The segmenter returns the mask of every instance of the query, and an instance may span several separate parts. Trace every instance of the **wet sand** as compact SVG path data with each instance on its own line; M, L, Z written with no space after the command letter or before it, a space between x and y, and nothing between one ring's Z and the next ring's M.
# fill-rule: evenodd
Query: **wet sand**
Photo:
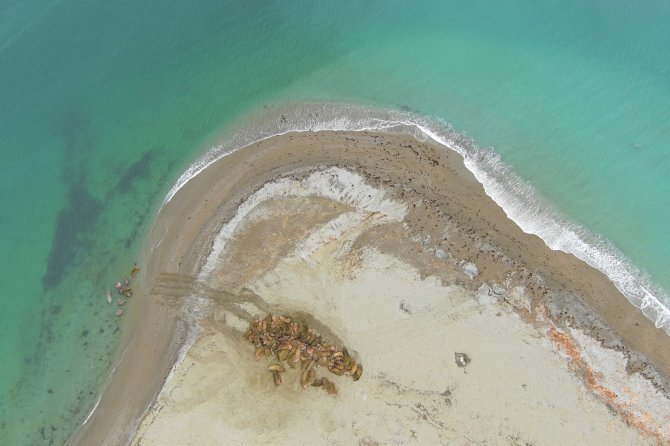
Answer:
M670 437L669 391L670 339L627 302L603 274L569 254L550 250L538 237L523 233L488 196L454 153L410 137L362 132L291 133L268 139L224 157L185 185L160 213L142 261L145 316L92 417L73 441L80 444L201 444L206 443L241 444L272 440L280 444L314 442L328 438L341 443L471 443L567 444L588 438L592 444L664 444ZM253 347L241 339L246 321L269 310L308 315L312 323L356 353L366 369L360 382L337 378L338 396L296 386L297 374L286 376L285 384L276 389L262 362L253 360ZM193 325L201 331L173 370L177 351ZM465 369L453 361L456 352L466 352L473 360Z

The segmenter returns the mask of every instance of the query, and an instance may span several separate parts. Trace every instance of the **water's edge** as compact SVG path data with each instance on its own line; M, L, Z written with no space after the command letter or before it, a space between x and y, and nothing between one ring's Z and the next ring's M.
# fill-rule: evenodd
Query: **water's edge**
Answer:
M227 136L188 167L165 197L163 205L171 200L180 188L210 165L228 154L259 141L291 132L326 131L372 131L409 134L422 142L428 140L462 155L466 166L483 186L486 192L524 232L539 236L550 248L570 253L607 275L626 298L659 328L670 336L670 310L663 302L670 302L666 292L656 285L611 243L561 215L542 199L533 188L504 163L494 151L477 146L475 142L454 130L446 123L406 112L353 105L315 103L311 104L294 104L273 108L249 119L232 131L227 132Z

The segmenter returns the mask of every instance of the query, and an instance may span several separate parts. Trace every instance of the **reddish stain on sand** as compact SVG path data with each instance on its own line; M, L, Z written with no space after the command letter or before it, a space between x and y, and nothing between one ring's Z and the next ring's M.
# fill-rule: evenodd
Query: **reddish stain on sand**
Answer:
M670 440L664 442L661 433L651 426L656 424L654 419L648 412L641 415L636 415L627 409L627 404L623 402L617 402L617 394L599 383L595 373L582 357L581 352L569 334L561 332L554 327L550 327L548 334L550 338L558 348L564 351L570 359L570 364L582 377L586 386L594 393L604 400L606 404L615 409L627 424L636 428L644 435L654 439L658 445L670 445Z

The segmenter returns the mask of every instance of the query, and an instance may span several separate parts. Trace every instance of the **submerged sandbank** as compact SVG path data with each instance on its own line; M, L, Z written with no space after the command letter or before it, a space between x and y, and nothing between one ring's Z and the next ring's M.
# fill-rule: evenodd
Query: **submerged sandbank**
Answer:
M276 438L286 442L300 440L292 425L313 426L312 440L336 433L341 441L401 441L434 442L518 439L543 443L570 442L572 432L602 443L616 438L629 442L668 441L667 379L670 369L670 339L630 304L604 275L571 255L550 250L538 237L523 233L489 197L456 154L408 136L355 132L291 133L256 143L215 162L178 191L163 208L152 233L144 265L150 319L140 327L99 406L78 439L117 443L128 441L166 377L181 337L175 343L175 322L197 324L202 331L146 417L135 440L140 444L164 443L190 431L182 440L197 443L217 438L234 443ZM359 383L343 383L336 399L287 386L276 390L238 334L245 327L240 317L278 308L310 315L360 355L367 373ZM462 349L474 358L466 373L455 365L453 355ZM271 409L275 403L292 406L279 416ZM131 404L124 417L115 416L124 405ZM250 299L255 305L237 305Z

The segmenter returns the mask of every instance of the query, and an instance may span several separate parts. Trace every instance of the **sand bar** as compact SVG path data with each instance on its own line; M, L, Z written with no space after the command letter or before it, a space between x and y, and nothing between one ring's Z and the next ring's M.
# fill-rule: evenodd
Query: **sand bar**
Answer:
M146 320L139 326L97 408L73 442L83 444L159 444L248 443L275 439L279 444L330 439L337 443L496 443L566 444L586 437L604 445L618 439L627 444L651 444L669 441L668 378L670 374L670 340L626 300L604 275L569 254L550 250L538 237L523 233L487 195L454 152L406 136L360 132L303 132L274 137L225 156L192 180L161 210L142 262ZM366 377L357 383L338 379L339 393L335 398L287 384L277 390L241 338L245 316L260 314L269 309L302 313L361 357ZM162 387L191 324L199 325L201 333ZM466 351L473 361L465 369L457 366L453 354Z

